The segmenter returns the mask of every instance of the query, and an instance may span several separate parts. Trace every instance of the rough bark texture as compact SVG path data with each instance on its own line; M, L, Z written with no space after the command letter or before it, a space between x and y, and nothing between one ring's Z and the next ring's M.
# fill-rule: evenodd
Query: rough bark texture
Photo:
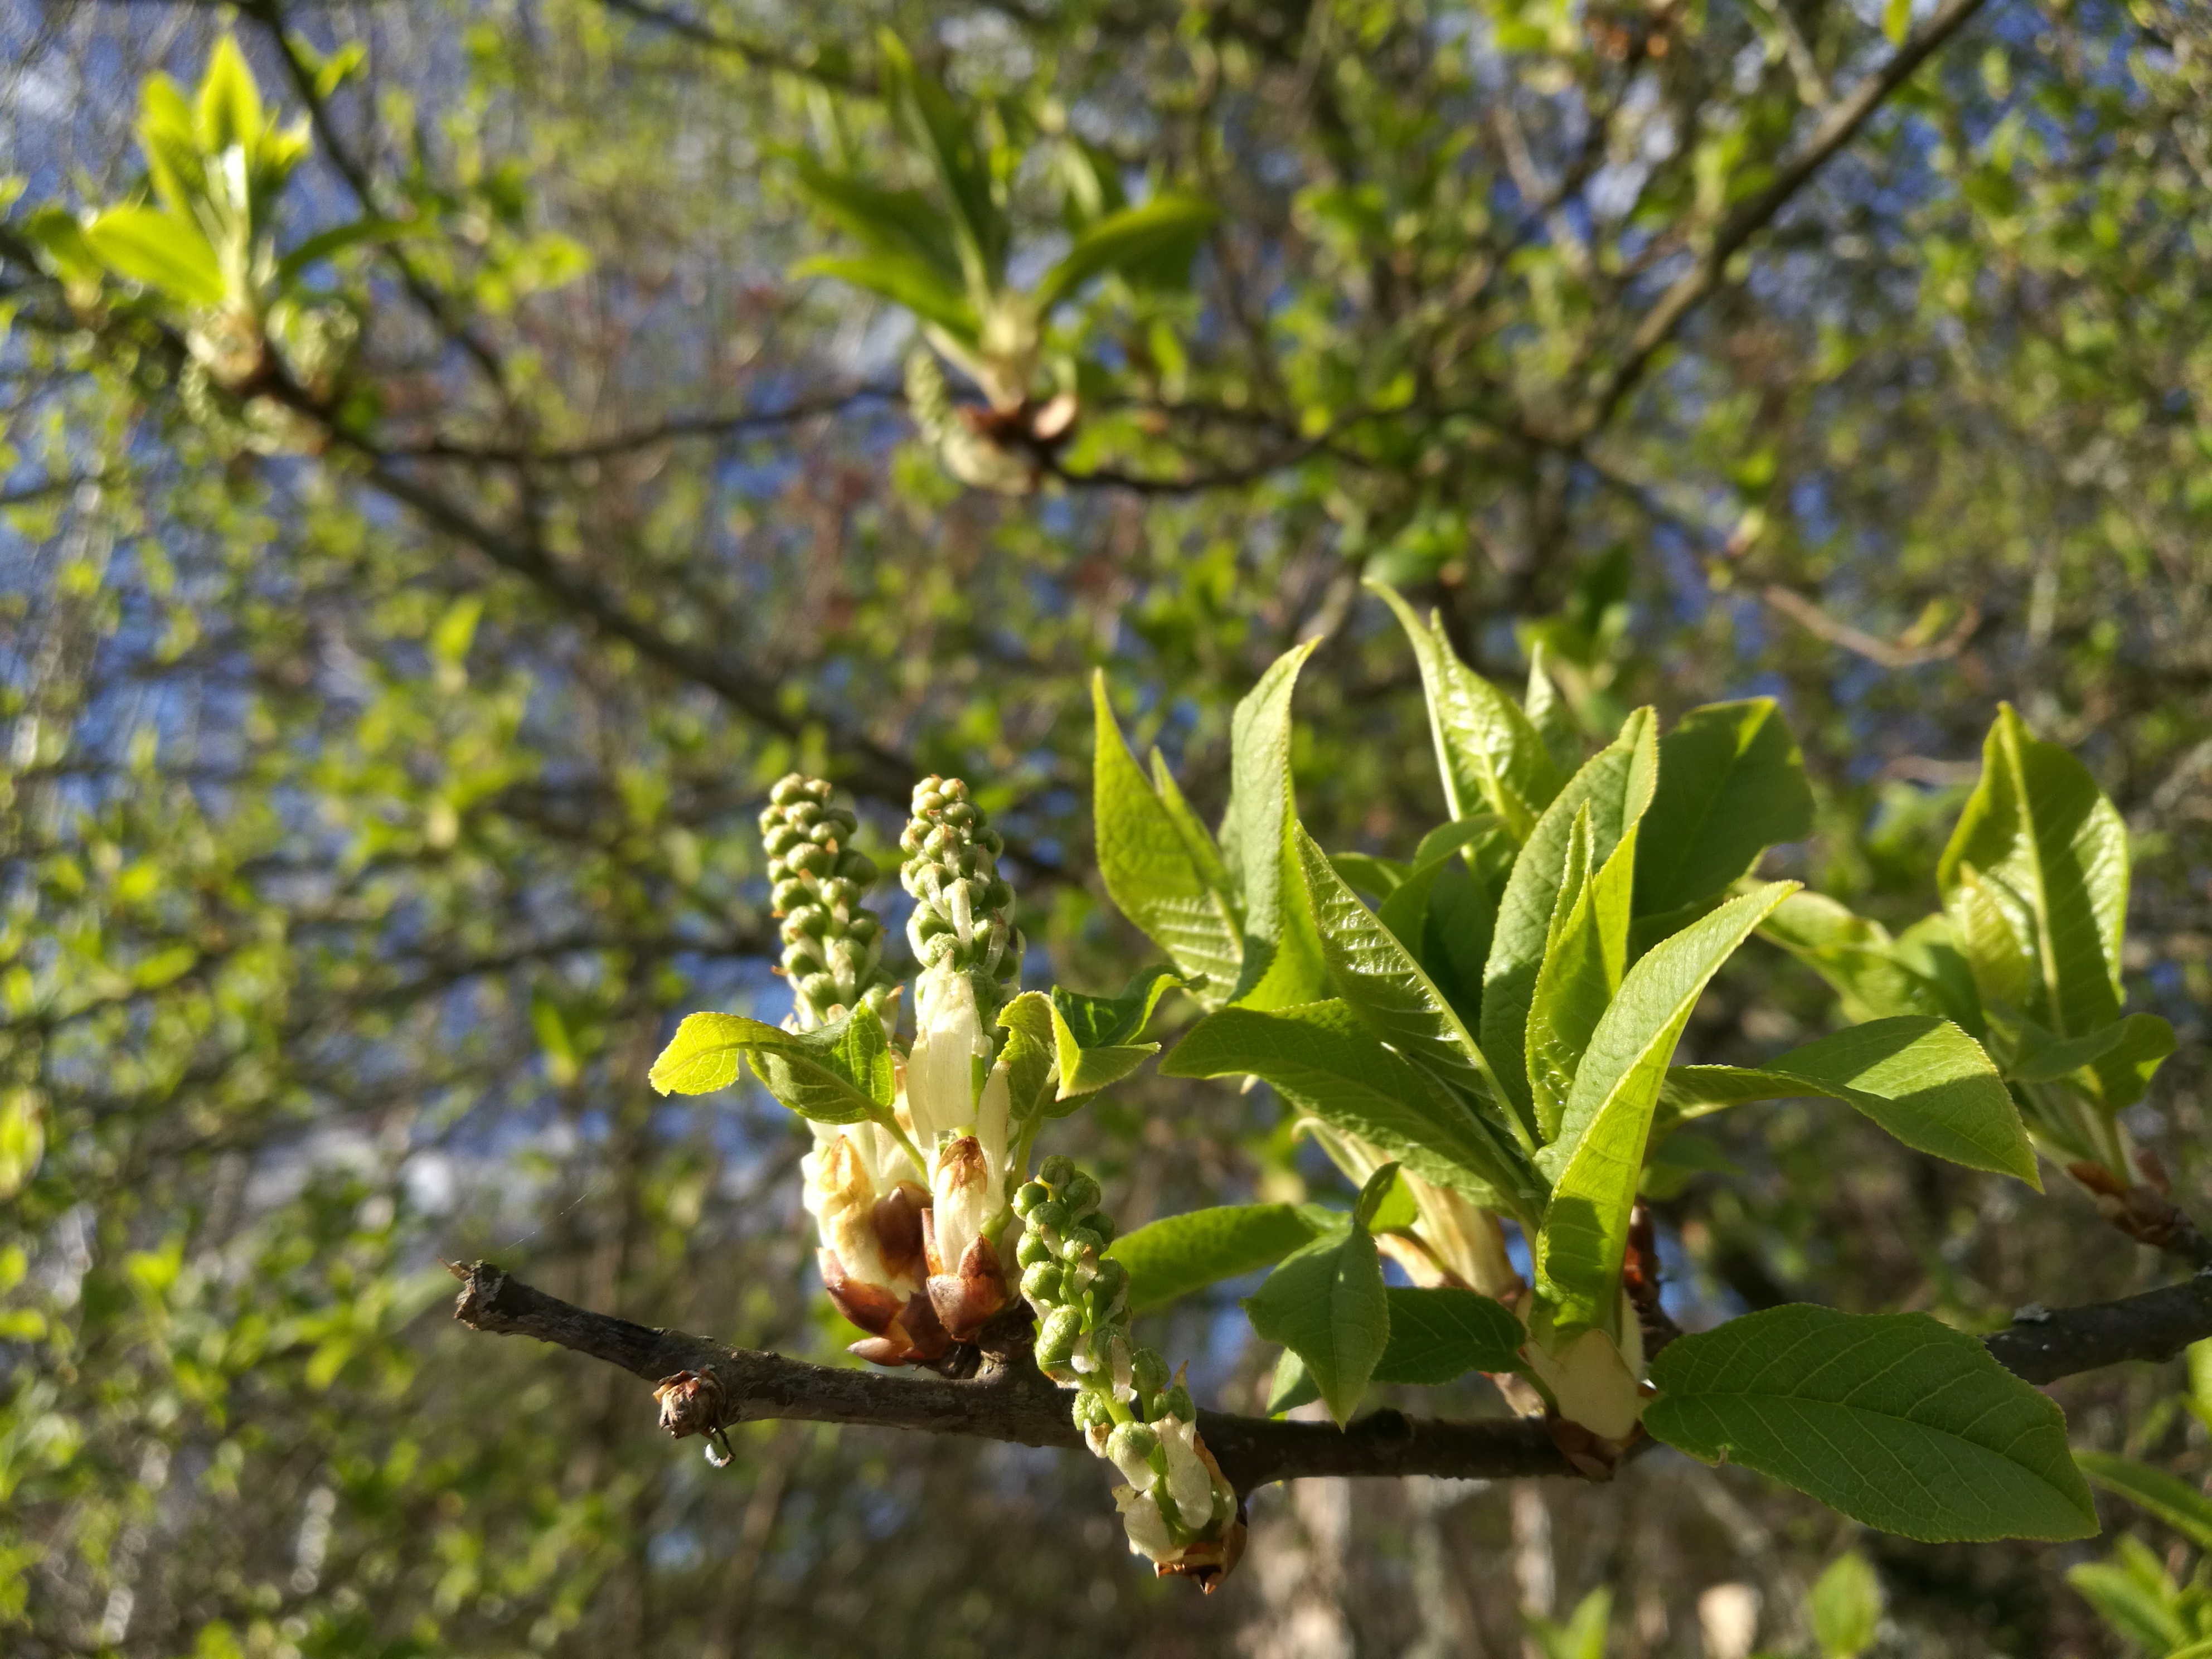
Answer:
M478 1331L534 1337L612 1364L656 1383L681 1376L712 1380L704 1392L714 1421L686 1417L678 1434L769 1418L856 1424L1052 1447L1080 1448L1065 1393L1028 1363L1026 1321L1004 1322L968 1359L978 1370L968 1377L828 1368L781 1356L741 1349L578 1308L515 1279L491 1263L452 1268L463 1283L453 1316ZM1572 1474L1542 1422L1510 1418L1467 1421L1416 1419L1385 1408L1339 1430L1334 1425L1201 1412L1200 1433L1241 1494L1280 1480L1321 1475L1503 1478ZM2008 1369L2034 1384L2126 1360L2161 1359L2212 1334L2212 1270L2190 1280L2118 1301L2064 1310L2024 1310L2013 1326L1984 1339L1990 1352Z

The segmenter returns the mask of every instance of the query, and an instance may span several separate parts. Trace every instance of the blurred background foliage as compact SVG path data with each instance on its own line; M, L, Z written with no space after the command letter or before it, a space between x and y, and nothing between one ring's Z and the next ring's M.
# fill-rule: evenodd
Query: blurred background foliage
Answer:
M441 1261L483 1255L582 1304L793 1353L839 1353L796 1200L802 1131L757 1092L664 1103L644 1083L672 1012L709 1004L781 1014L753 817L772 778L803 765L853 788L874 851L892 848L913 776L957 772L1010 836L1034 982L1112 989L1140 957L1090 868L1088 674L1104 667L1124 725L1218 811L1231 704L1295 640L1325 636L1300 685L1299 805L1330 846L1405 856L1442 811L1413 661L1363 574L1436 605L1468 659L1513 683L1539 644L1593 734L1635 705L1778 695L1806 744L1823 829L1777 866L1894 924L1934 908L1933 867L1999 698L2089 762L2136 838L2129 988L2183 1038L2131 1127L2206 1212L2204 1009L2212 988L2212 384L2210 30L2185 3L1782 0L1074 0L1063 6L632 0L214 5L0 4L0 1647L24 1655L986 1654L1812 1654L1865 1626L1881 1653L2015 1656L2160 1651L2155 1625L2106 1626L2065 1580L2112 1545L1930 1547L1848 1534L1812 1504L1662 1454L1604 1489L1316 1480L1261 1499L1247 1568L1212 1599L1139 1577L1090 1459L784 1424L747 1431L727 1471L660 1438L630 1378L449 1324ZM1988 1322L2152 1283L2157 1266L2063 1186L2040 1200L1905 1152L1852 1115L1799 1106L1717 1127L1665 1182L1663 1245L1686 1323L1795 1297ZM368 215L407 231L335 252L322 287L362 319L345 438L224 422L131 303L75 294L33 216L113 203L137 186L138 82L158 68L188 85L231 26L270 103L315 133L283 204L285 245ZM905 406L909 314L799 261L850 249L799 159L926 185L886 123L883 27L976 112L1024 289L1111 197L1212 203L1187 284L1109 273L1050 316L1036 386L1076 397L1073 434L1016 446L997 493L964 487ZM1329 1188L1328 1166L1283 1137L1270 1098L1144 1076L1053 1133L1099 1172L1122 1228L1199 1202ZM2080 1441L2203 1473L2212 1365L2076 1378L2061 1389ZM1810 976L1755 946L1699 1010L1686 1059L1752 1060L1816 1031L1829 1004ZM1216 1403L1256 1410L1268 1366L1197 1304L1159 1334ZM1787 167L1906 38L1970 16L1822 167ZM2191 1565L2175 1534L2115 1510L2143 1598Z

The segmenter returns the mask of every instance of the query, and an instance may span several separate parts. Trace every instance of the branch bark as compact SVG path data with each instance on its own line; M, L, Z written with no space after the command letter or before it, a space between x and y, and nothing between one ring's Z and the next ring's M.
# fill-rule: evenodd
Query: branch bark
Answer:
M529 1336L588 1355L656 1382L684 1372L711 1380L718 1415L683 1432L771 1419L791 1419L962 1435L1027 1445L1079 1449L1084 1445L1069 1414L1066 1394L1036 1370L1017 1344L972 1379L831 1369L770 1353L733 1348L682 1332L652 1328L573 1306L481 1261L450 1269L463 1281L453 1317L479 1332ZM1389 1409L1371 1413L1340 1431L1334 1425L1200 1412L1200 1434L1241 1495L1277 1480L1323 1475L1501 1478L1573 1474L1542 1422L1522 1418L1461 1421L1417 1419ZM1991 1355L2013 1373L2036 1384L2124 1361L2166 1358L2191 1342L2212 1335L2212 1269L2188 1281L2115 1302L2063 1310L2025 1308L2010 1328L1984 1338Z

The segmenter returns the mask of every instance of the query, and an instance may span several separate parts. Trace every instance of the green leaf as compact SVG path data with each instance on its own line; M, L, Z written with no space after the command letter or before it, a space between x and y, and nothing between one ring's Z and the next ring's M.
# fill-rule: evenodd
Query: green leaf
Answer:
M1158 1051L1159 1044L1137 1042L1163 994L1185 982L1174 970L1160 966L1140 970L1118 998L1098 998L1054 987L1050 1006L1059 1073L1057 1101L1067 1102L1091 1096L1133 1073L1143 1060Z
M1620 986L1626 967L1640 826L1631 826L1601 869L1594 866L1588 803L1583 804L1571 830L1567 860L1532 997L1527 1030L1527 1073L1540 1139L1557 1137L1580 1060L1599 1021Z
M2102 1452L2079 1449L2074 1455L2075 1463L2092 1483L2129 1501L2189 1539L2198 1549L2212 1551L2212 1499L2193 1483L2131 1459Z
M1760 698L1692 708L1660 742L1659 783L1641 828L1634 907L1638 915L1663 915L1711 900L1752 870L1768 846L1807 839L1813 832L1814 803L1797 743L1774 699Z
M1094 817L1097 861L1107 891L1118 908L1159 945L1186 975L1206 981L1194 992L1209 1006L1218 1006L1237 981L1243 958L1242 921L1230 897L1228 878L1210 836L1179 797L1155 792L1140 772L1114 720L1102 673L1092 679L1096 732L1094 758ZM1173 789L1163 763L1156 769L1161 783Z
M971 292L995 288L1003 280L1007 238L1006 219L996 202L988 155L975 124L942 85L920 69L902 41L887 29L878 33L884 91L894 120L903 135L928 161L953 210L957 240Z
M1499 816L1516 839L1525 838L1558 789L1560 780L1543 738L1524 711L1500 690L1465 665L1454 653L1437 617L1424 628L1416 612L1387 584L1370 579L1364 585L1382 597L1396 615L1413 645L1422 677L1449 815L1454 819L1466 819L1485 806Z
M965 342L974 342L980 326L975 311L961 292L930 267L913 257L890 253L877 253L854 257L817 256L801 260L792 267L793 276L822 276L848 283L900 305Z
M227 291L216 252L196 223L173 212L139 206L124 206L106 210L85 228L84 239L100 261L118 275L161 290L176 301L192 305L215 305L222 302Z
M220 36L210 53L200 84L195 114L196 137L203 154L213 158L234 144L251 152L260 137L264 123L263 106L252 74L233 35Z
M1328 860L1339 876L1351 887L1385 902L1403 884L1412 867L1399 861L1354 852L1331 854Z
M1761 927L1760 937L1780 947L1815 972L1838 993L1844 1017L1854 1023L1910 1013L1946 1012L1936 986L1897 957L1888 930L1824 895L1802 890L1791 896Z
M1906 1146L1968 1167L2016 1176L2041 1190L2036 1158L2010 1092L1981 1047L1949 1021L1917 1014L1896 1017L1850 1028L1789 1053L1761 1067L1698 1066L1674 1068L1667 1074L1666 1103L1679 1117L1696 1116L1723 1105L1748 1101L1820 1096L1841 1100L1861 1111Z
M1545 1659L1605 1659L1613 1595L1608 1588L1600 1585L1583 1596L1567 1621L1561 1623L1537 1614L1524 1615L1531 1634L1534 1637Z
M1194 1027L1161 1063L1161 1075L1188 1077L1260 1075L1295 1105L1332 1127L1363 1138L1426 1180L1461 1193L1478 1204L1531 1220L1540 1190L1526 1164L1486 1129L1472 1109L1422 1069L1378 1041L1347 1003L1332 1000L1274 1012L1232 1006L1211 1015Z
M997 1059L1007 1067L1010 1121L1022 1126L1054 1113L1052 1108L1058 1103L1057 1086L1059 1070L1057 1038L1051 1002L1043 993L1030 990L1012 999L999 1014L998 1024L1008 1033Z
M1389 1340L1374 1370L1373 1382L1420 1386L1442 1386L1474 1370L1498 1374L1515 1369L1526 1335L1517 1318L1498 1302L1459 1287L1422 1288L1389 1286Z
M937 274L955 293L965 298L965 276L955 247L951 228L944 212L916 190L888 190L852 176L827 169L802 154L793 158L801 191L815 207L873 253L917 261Z
M1359 900L1302 827L1293 827L1323 957L1334 985L1376 1036L1477 1103L1488 1106L1498 1127L1511 1134L1516 1126L1497 1105L1498 1094L1474 1041L1449 1003L1399 941Z
M2109 1562L2084 1564L2068 1570L2067 1581L2124 1638L2168 1659L2192 1658L2205 1644L2191 1644L2191 1626L2183 1620L2179 1605L2181 1594L2160 1564L2138 1540L2124 1534L2116 1542L2114 1559Z
M368 217L327 228L305 240L283 257L276 270L277 286L289 289L311 266L353 247L433 234L437 228L428 220L400 221Z
M1185 1297L1212 1283L1257 1271L1311 1242L1322 1230L1299 1207L1283 1203L1216 1206L1169 1217L1135 1230L1116 1240L1107 1253L1122 1263L1130 1275L1127 1294L1131 1312L1144 1312Z
M2036 740L2008 704L2002 706L1985 742L1983 774L1938 864L1938 884L1986 1006L2011 1005L2062 1039L2086 1035L2119 1018L2121 958L2129 875L2125 825L2086 769L2061 746Z
M42 1163L46 1143L45 1104L37 1091L18 1087L0 1098L0 1200L12 1200L29 1184Z
M1644 1419L1652 1436L1709 1463L1729 1459L1784 1482L1867 1525L1923 1541L2081 1538L2098 1528L2092 1499L2067 1450L2063 1415L2054 1402L2001 1367L1980 1342L1923 1314L1855 1316L1801 1304L1745 1316L1709 1333L1678 1338L1655 1358L1650 1376L1661 1393Z
M1484 971L1479 1045L1534 1133L1534 1105L1528 1085L1526 1038L1528 1017L1576 817L1586 804L1590 811L1592 863L1601 866L1611 859L1626 830L1640 820L1656 787L1658 757L1655 718L1647 708L1632 714L1613 744L1589 761L1553 799L1518 852L1499 902L1492 941Z
M1302 1358L1293 1350L1286 1348L1279 1357L1272 1380L1266 1413L1273 1417L1320 1398L1320 1390Z
M1219 213L1211 204L1188 195L1164 194L1139 207L1123 209L1096 222L1077 236L1068 252L1045 274L1031 296L1038 316L1043 317L1093 277L1110 271L1127 272L1180 254L1184 264Z
M1773 884L1735 899L1656 946L1629 971L1595 1031L1579 1066L1556 1141L1538 1154L1539 1168L1557 1177L1534 1251L1540 1290L1557 1305L1553 1322L1562 1333L1609 1324L1616 1315L1626 1235L1649 1134L1668 1063L1694 1005L1719 966L1796 885Z
M1540 639L1531 646L1529 671L1523 702L1524 712L1536 729L1559 777L1571 777L1585 761L1585 747L1578 724L1549 676L1545 664L1546 648Z
M814 1030L793 1033L745 1017L711 1012L688 1015L647 1075L659 1092L693 1095L714 1091L738 1080L741 1057L750 1061L773 1097L800 1115L827 1123L848 1123L888 1116L895 1097L894 1064L880 1022L872 1012L860 1008Z
M1364 1229L1349 1224L1315 1240L1284 1259L1257 1292L1243 1304L1255 1331L1264 1340L1279 1343L1299 1354L1336 1422L1344 1425L1358 1404L1388 1343L1390 1310L1374 1239Z
M1295 839L1297 825L1291 773L1291 704L1297 672L1319 641L1309 640L1278 659L1233 712L1231 728L1232 805L1228 831L1237 842L1235 865L1243 885L1244 935L1242 971L1232 1001L1254 1008L1287 1008L1325 995L1327 977Z
M1808 1609L1815 1638L1824 1659L1856 1659L1875 1642L1883 1608L1883 1598L1879 1577L1863 1555L1853 1550L1836 1558L1815 1581L1808 1598Z

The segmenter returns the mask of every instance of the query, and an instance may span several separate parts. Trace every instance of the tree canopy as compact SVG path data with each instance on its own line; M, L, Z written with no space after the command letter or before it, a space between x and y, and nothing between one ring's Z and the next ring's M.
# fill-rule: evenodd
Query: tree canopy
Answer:
M2212 934L2212 569L2203 550L2209 33L2190 7L1410 0L817 8L550 0L534 6L58 4L0 15L0 1626L12 1651L210 1654L1717 1651L1712 1588L1756 1586L1763 1644L1857 1653L1885 1605L1899 1641L1958 1653L2171 1652L2207 1638L2197 1551L2212 1358L2052 1376L2081 1462L2109 1503L2096 1544L1923 1543L1671 1454L1632 1458L1610 1484L1304 1483L1253 1499L1246 1566L1203 1602L1134 1571L1093 1459L797 1421L732 1427L731 1468L670 1446L637 1384L447 1320L447 1264L488 1257L568 1304L763 1352L851 1365L818 1283L800 1164L813 1143L769 1091L662 1096L663 1048L696 1009L780 1028L806 973L780 977L791 907L760 810L787 774L823 779L853 810L847 847L889 872L921 779L958 779L998 841L1002 981L1059 1087L1037 1149L1073 1158L1121 1233L1241 1206L1236 1273L1183 1272L1134 1328L1209 1409L1265 1419L1301 1380L1326 1403L1413 1403L1431 1373L1263 1304L1286 1256L1359 1275L1400 1189L1298 1127L1247 1025L1342 1001L1363 915L1450 1022L1400 1029L1381 1051L1419 1079L1511 1053L1463 1089L1507 1172L1571 1173L1618 1092L1576 1071L1632 973L1725 916L1751 850L1762 932L1669 1006L1660 1142L1640 1178L1668 1309L1707 1343L1761 1321L1912 1318L1927 1366L1970 1364L1960 1331L2144 1291L2206 1205L2203 1042ZM1996 1057L2039 1166L1990 1118L1915 1133L1831 1046L1882 1020L1952 1021ZM1969 985L1979 1028L1911 930L2045 879L2049 841L2096 877L2074 920L2027 925L2033 971ZM1673 777L1707 754L1779 755L1793 784L1656 801L1603 922L1639 742ZM1628 1213L1500 1270L1559 1288L1568 1334L1614 1310ZM1530 944L1454 969L1437 907L1522 900ZM1115 802L1168 823L1188 890L1150 886L1109 833ZM1265 714L1294 840L1257 866L1255 725ZM1697 1376L1715 1348L1655 1360L1670 1443L1697 1451ZM1222 894L1237 927L1179 933L1164 905ZM1498 1414L1479 1377L1432 1388L1439 1419ZM1579 828L1558 792L1618 753ZM1543 836L1555 862L1511 890L1508 867Z

